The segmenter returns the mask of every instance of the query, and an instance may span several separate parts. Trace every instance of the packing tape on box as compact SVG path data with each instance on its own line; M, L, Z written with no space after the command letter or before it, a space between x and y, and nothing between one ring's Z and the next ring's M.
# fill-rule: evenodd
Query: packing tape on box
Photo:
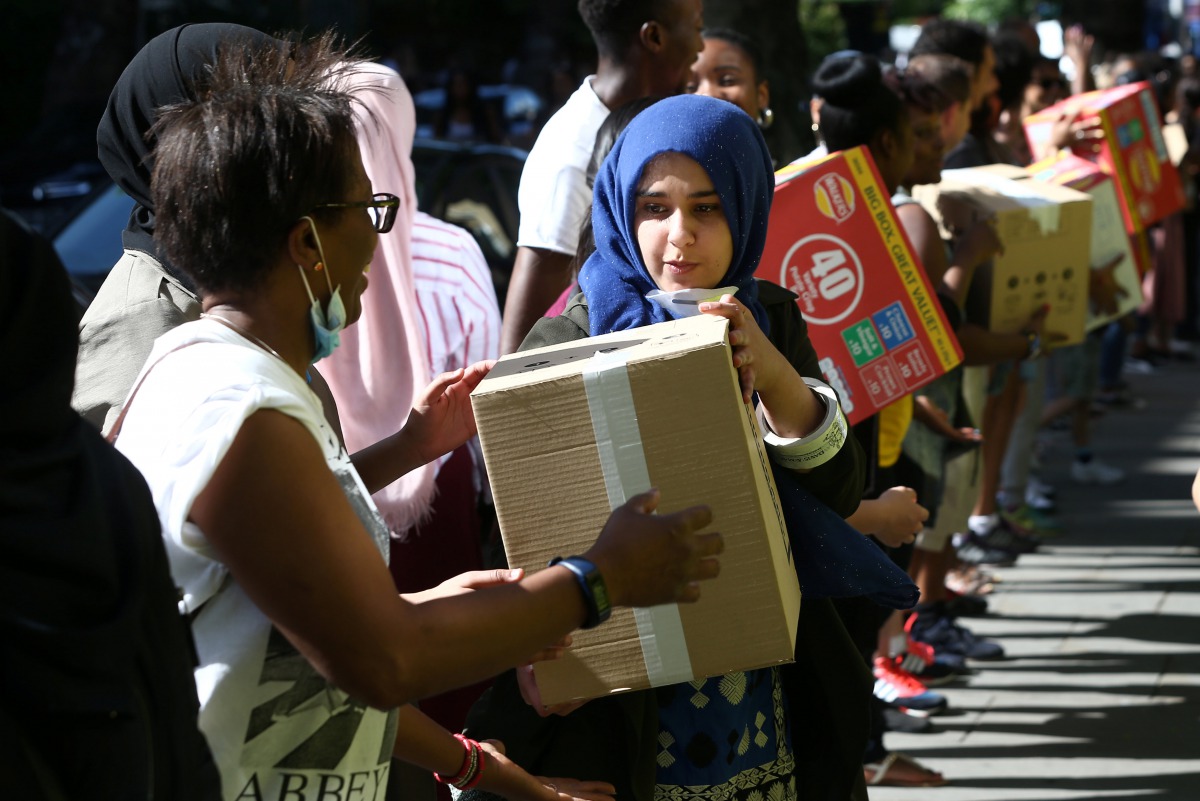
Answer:
M625 355L620 350L609 353L598 353L591 358L583 372L584 384L610 506L614 510L625 503L630 497L650 489L651 485L629 380ZM694 678L678 605L668 604L655 607L633 609L648 678L652 686L661 686L690 681Z

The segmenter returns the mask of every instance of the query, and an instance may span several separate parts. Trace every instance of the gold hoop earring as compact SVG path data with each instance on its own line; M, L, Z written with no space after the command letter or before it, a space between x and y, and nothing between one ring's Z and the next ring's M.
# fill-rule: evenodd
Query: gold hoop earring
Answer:
M770 107L766 107L762 109L761 108L757 122L761 130L767 130L772 126L775 116L773 111Z

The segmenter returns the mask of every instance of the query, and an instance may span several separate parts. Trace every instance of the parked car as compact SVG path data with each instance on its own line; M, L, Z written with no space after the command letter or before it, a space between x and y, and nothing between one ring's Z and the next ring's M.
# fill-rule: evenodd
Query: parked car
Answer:
M517 148L480 144L462 144L423 139L415 143L413 152L419 209L469 230L476 239L489 265L502 307L514 259L518 215L515 195L527 153ZM22 204L13 204L13 210L27 219L33 227L52 240L75 285L77 299L86 306L122 253L121 231L126 227L134 202L101 171L73 168L74 172L88 175L68 187L57 178L40 183L62 188L58 195L45 192L39 200L28 196Z

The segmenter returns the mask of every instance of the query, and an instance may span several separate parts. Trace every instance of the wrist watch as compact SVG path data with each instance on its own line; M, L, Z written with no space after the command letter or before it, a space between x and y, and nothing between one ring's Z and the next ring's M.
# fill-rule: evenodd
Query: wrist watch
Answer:
M1023 332L1027 339L1029 349L1025 359L1028 360L1039 358L1042 354L1041 339L1038 333L1031 331Z
M591 629L610 618L611 606L604 578L596 566L588 559L578 556L565 557L556 557L551 559L548 566L563 566L574 574L583 594L587 613L582 629Z

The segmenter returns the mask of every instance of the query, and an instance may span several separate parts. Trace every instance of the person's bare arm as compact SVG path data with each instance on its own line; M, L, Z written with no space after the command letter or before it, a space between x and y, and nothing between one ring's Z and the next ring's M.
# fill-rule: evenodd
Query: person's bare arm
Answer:
M932 283L941 286L957 305L963 305L976 269L1003 250L991 220L980 220L970 227L959 239L949 260L938 227L929 213L918 204L907 203L897 207L897 215Z
M548 780L533 776L505 757L502 742L485 740L482 745L485 752L484 766L479 775L478 788L514 801L567 801L572 798L584 801L611 801L616 788L606 782L556 778ZM424 769L450 776L455 775L461 767L465 752L462 744L438 724L414 707L406 705L399 710L394 756Z
M1200 471L1198 471L1192 487L1192 497L1198 511L1200 511Z
M1094 44L1094 37L1086 32L1082 25L1072 25L1064 33L1064 53L1073 62L1075 70L1071 82L1071 95L1078 95L1093 90L1095 86L1091 70L1091 55Z
M547 249L519 247L506 297L501 330L501 355L515 352L532 327L570 284L572 256Z
M825 414L825 405L806 384L796 369L761 330L750 311L732 295L723 295L719 301L701 303L699 307L702 313L723 317L730 322L728 337L734 366L737 370L744 403L751 403L753 393L757 391L766 422L774 433L789 438L806 436L819 427Z
M475 435L477 431L469 395L490 370L495 362L488 360L473 364L466 368L440 374L414 400L414 405L403 428L394 434L353 454L351 460L369 492L373 494L419 466L426 464L454 450Z
M546 568L523 581L414 604L397 595L387 569L311 435L299 422L277 411L263 410L249 416L189 515L247 595L325 678L371 705L385 709L490 676L526 660L584 622L586 610L576 577L565 568ZM694 534L712 520L705 508L652 517L658 496L647 492L614 512L596 544L586 554L604 574L613 604L646 606L699 597L698 580L715 576L719 568L713 556L723 547L718 534Z
M1021 333L1004 334L992 332L976 324L966 323L957 330L956 334L964 355L963 364L967 366L991 365L1007 361L1021 360L1029 354L1028 338Z

